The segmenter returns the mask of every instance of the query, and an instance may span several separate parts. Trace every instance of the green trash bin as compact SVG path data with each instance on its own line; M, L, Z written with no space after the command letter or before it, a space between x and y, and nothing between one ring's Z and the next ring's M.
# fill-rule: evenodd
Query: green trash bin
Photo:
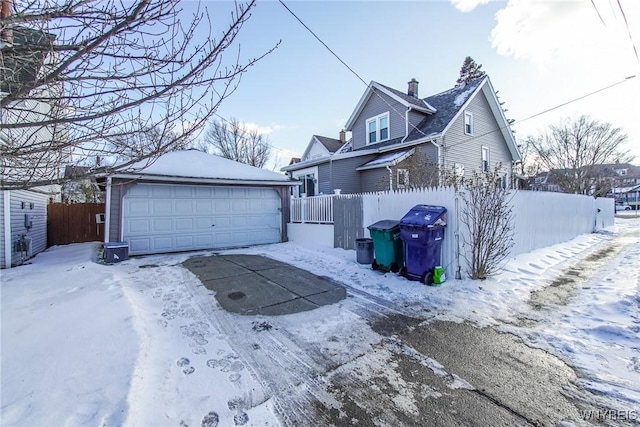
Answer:
M397 273L403 265L403 243L400 237L400 232L399 221L393 220L381 220L367 227L373 240L374 252L374 258L371 265L374 270L389 271Z

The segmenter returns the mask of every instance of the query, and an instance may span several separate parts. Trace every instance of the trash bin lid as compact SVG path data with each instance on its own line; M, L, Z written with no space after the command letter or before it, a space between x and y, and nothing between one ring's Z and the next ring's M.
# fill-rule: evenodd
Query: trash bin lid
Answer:
M382 220L366 227L370 230L390 230L398 226L399 226L399 221L395 220Z
M421 205L415 205L401 220L399 225L408 225L427 226L446 225L446 208L441 206Z

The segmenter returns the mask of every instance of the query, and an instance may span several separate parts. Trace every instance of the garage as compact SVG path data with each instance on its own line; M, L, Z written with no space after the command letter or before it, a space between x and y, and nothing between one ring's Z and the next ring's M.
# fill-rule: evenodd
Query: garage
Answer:
M257 244L276 243L280 242L281 206L280 196L273 188L257 187L245 187L145 184L136 184L129 189L123 200L123 240L129 243L129 253L133 255L243 246Z
M289 210L289 187L299 184L284 175L193 150L185 150L165 154L135 173L120 173L109 176L106 182L107 191L105 227L105 242L128 242L130 256L210 249L229 248L286 241L286 226Z

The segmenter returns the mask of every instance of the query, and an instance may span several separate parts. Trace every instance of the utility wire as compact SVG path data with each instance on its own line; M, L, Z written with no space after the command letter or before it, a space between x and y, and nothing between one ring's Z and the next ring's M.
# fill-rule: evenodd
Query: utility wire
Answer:
M624 20L627 32L633 48L635 55L637 61L640 62L640 58L639 58L635 43L632 36L626 16L621 3L620 0L617 0L617 3Z

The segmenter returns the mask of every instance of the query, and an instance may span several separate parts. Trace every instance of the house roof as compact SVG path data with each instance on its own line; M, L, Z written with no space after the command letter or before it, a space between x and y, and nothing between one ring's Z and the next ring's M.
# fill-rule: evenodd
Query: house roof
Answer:
M237 184L299 185L299 183L282 174L259 168L192 149L166 153L151 162L145 161L137 162L126 169L135 171L133 172L116 173L110 176L118 178L147 179L165 181L204 182Z
M393 89L374 81L371 81L367 89L361 98L345 126L345 130L351 130L356 120L365 106L370 97L374 95L375 91L378 90L395 100L406 107L412 107L412 108L428 114L432 114L436 112L436 109L427 103L424 99L420 99L407 95L400 91Z
M389 166L393 166L405 159L411 155L415 152L415 148L411 149L403 150L383 154L357 168L358 171L370 169L380 168Z
M344 143L338 139L331 138L318 135L313 135L330 153L334 153L342 147Z
M487 77L483 77L468 83L428 97L424 99L437 110L436 114L426 116L409 134L405 141L410 141L424 138L430 136L441 134L460 112L462 108L483 83Z

